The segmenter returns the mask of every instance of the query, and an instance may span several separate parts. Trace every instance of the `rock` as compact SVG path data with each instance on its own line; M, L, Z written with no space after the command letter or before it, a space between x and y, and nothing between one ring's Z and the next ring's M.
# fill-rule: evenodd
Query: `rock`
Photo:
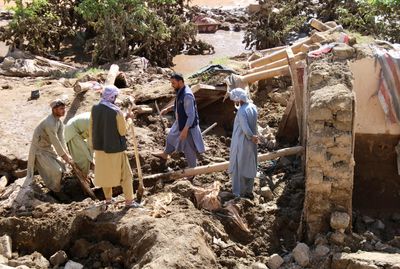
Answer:
M241 28L240 24L235 24L233 28L233 31L238 32L242 31L241 30Z
M75 262L71 260L67 262L64 268L65 269L82 269L83 267L83 265L79 263Z
M74 244L71 250L70 250L73 257L80 258L85 258L88 256L91 245L87 240L83 239L78 239Z
M274 254L270 256L267 261L267 264L270 269L278 269L284 262L284 261L278 254Z
M365 224L370 224L374 222L375 220L368 216L363 216L362 219Z
M242 249L241 248L236 246L234 249L235 255L236 257L243 258L247 257L247 253Z
M268 269L268 268L265 264L258 262L254 263L253 263L250 268L253 269Z
M379 230L383 230L385 229L385 225L381 220L377 220L376 222L375 220L374 227Z
M50 257L50 263L55 266L58 266L67 262L68 258L67 254L62 250L61 250L57 252Z
M107 207L105 204L101 204L103 205L98 205L87 208L82 210L78 212L78 215L81 215L86 216L93 220L94 220L102 213L106 211Z
M324 245L328 244L328 239L327 241L326 236L320 234L318 235L317 236L315 240L314 245Z
M268 201L273 200L274 196L272 191L271 190L268 186L264 186L263 188L262 186L260 193L262 197Z
M0 193L2 193L5 189L7 185L8 181L6 177L7 176L4 176L0 178Z
M43 255L38 252L37 252L32 253L32 254L20 257L16 259L10 260L8 264L11 266L15 267L20 266L26 266L30 268L39 268L37 269L45 268L49 268L50 264L48 260L42 256Z
M400 213L394 213L391 218L392 218L392 220L396 222L400 222Z
M343 244L345 239L345 235L343 233L339 232L336 232L332 234L331 235L330 239L332 243L337 245L341 245Z
M175 193L177 193L181 195L186 198L192 198L194 194L194 186L187 180L180 180L182 181L178 181L173 184L169 186L169 190Z
M330 249L326 246L322 245L318 245L315 250L315 254L319 257L322 257L326 255L330 252Z
M350 217L347 213L343 212L335 212L331 214L330 222L330 226L335 230L338 230L342 232L343 233L345 229L349 226L350 221Z
M8 266L4 264L0 264L0 269L15 269L15 267Z
M344 60L350 58L352 58L355 54L355 49L352 47L346 44L340 44L339 46L335 46L333 49L333 54L335 59L340 60Z
M369 252L359 251L356 253L338 253L333 256L332 261L332 269L340 269L344 268L351 269L369 269L388 268L392 269L399 268L400 254L393 254L374 252Z
M400 248L400 236L395 236L393 239L388 242L388 244L389 244L397 248Z
M4 255L0 255L0 264L8 264L9 259L8 258L3 256Z
M11 237L7 235L4 235L0 237L0 254L9 259L12 257L12 242Z
M219 27L219 30L230 31L231 27L230 23L226 22L222 23Z
M308 265L309 265L310 259L309 247L306 244L302 243L298 243L296 247L294 248L292 253L295 260L300 266L305 267Z

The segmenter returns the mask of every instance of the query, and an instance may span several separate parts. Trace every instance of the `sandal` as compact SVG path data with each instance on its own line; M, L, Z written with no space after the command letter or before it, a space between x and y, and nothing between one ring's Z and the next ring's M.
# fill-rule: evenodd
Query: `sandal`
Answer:
M125 208L127 209L132 208L137 208L142 207L140 204L134 201L130 202L129 204L125 204Z

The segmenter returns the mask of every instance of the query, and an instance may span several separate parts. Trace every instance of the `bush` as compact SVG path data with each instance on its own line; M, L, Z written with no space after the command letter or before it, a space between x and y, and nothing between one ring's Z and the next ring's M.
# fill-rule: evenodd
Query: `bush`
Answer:
M245 41L248 47L254 47L261 49L284 45L293 32L306 31L306 24L311 18L315 17L322 21L335 21L347 29L359 32L365 35L371 35L375 37L393 42L400 42L400 0L378 0L362 1L354 0L338 1L334 0L320 1L316 3L313 1L303 1L299 2L290 0L270 0L270 1L258 0L262 7L260 11L252 16L250 26L247 31L245 37Z
M193 41L196 34L196 29L194 25L186 22L183 10L183 1L167 0L66 0L35 0L25 5L18 0L15 10L15 16L10 24L1 35L1 39L18 48L28 50L37 54L52 51L59 52L64 41L71 38L77 39L82 38L87 52L92 54L93 63L98 64L117 60L133 54L145 57L154 63L164 66L172 66L172 58L182 50L185 44Z

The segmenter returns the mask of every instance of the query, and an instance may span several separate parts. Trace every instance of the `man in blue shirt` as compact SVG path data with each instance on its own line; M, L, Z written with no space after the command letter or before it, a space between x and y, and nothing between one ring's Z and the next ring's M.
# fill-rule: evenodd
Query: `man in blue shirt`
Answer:
M185 85L183 77L181 74L175 73L170 77L171 85L176 92L176 97L173 105L164 109L160 112L161 116L171 111L175 111L175 121L171 128L166 140L166 145L164 151L160 153L156 153L153 155L166 160L169 155L176 151L183 152L189 167L196 167L197 163L197 153L201 153L205 152L205 148L199 125L199 120L196 102L193 93L189 87Z

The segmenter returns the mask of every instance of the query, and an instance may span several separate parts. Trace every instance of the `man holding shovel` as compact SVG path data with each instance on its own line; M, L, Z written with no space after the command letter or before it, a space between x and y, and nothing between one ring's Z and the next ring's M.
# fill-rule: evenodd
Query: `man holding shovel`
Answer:
M95 166L95 172L94 185L102 187L106 200L106 204L112 204L112 187L121 185L125 196L125 205L127 208L140 206L133 200L132 172L126 151L127 147L126 140L127 129L125 120L122 112L119 107L115 105L115 101L119 92L118 88L113 85L105 86L102 94L102 98L99 104L93 106L91 114L89 133L89 141L91 141L94 152Z
M205 152L205 148L199 124L199 120L196 103L194 95L189 87L185 85L183 77L181 74L175 73L170 77L171 85L176 93L175 104L164 109L160 113L161 116L171 111L174 111L176 120L171 128L166 140L166 145L163 152L153 153L154 156L167 160L169 155L176 151L184 153L187 163L190 168L197 166L197 153L201 153Z
M58 99L51 102L50 105L52 112L50 115L41 121L34 131L28 159L27 178L31 182L35 170L37 169L45 184L48 188L56 194L61 194L61 182L62 176L65 171L65 164L63 163L73 164L73 161L67 152L63 132L64 126L60 119L65 115L65 104L63 100ZM59 160L58 156L62 158L64 162Z

